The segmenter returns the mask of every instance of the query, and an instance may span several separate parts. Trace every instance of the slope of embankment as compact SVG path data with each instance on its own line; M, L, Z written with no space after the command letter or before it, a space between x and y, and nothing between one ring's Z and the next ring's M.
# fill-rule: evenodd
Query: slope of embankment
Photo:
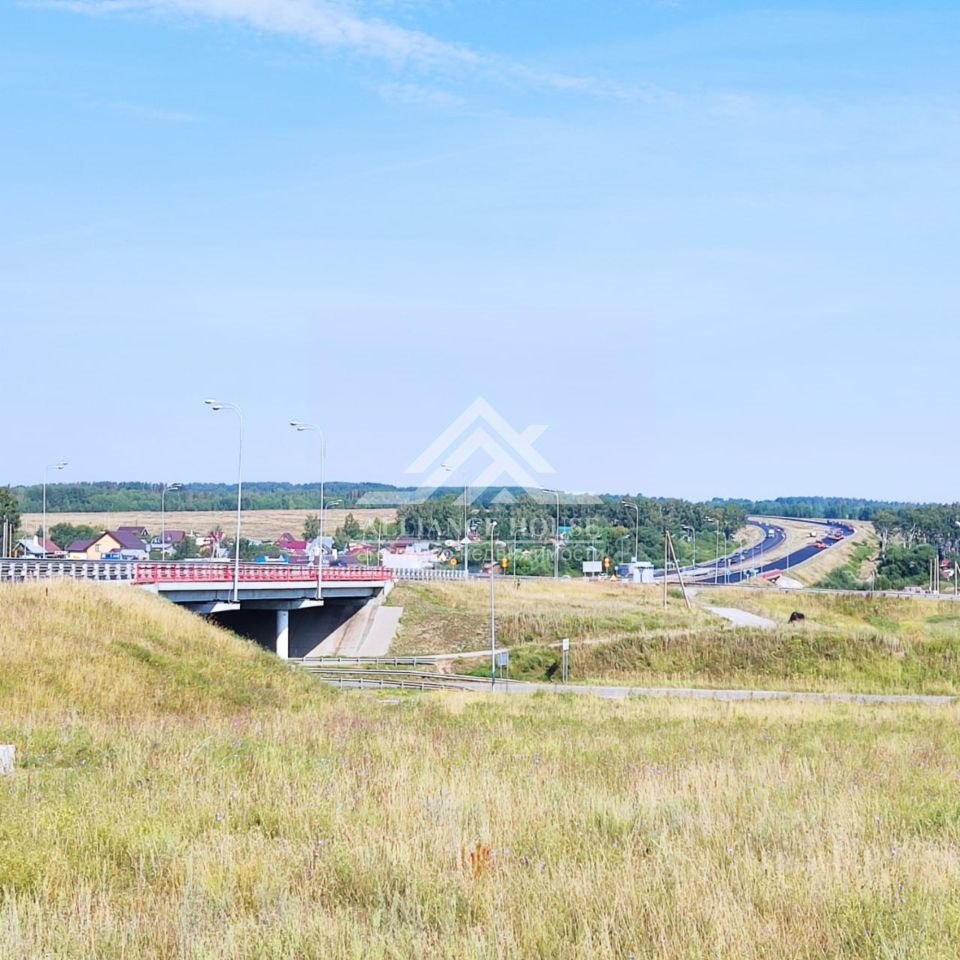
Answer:
M9 586L0 587L0 716L6 718L62 714L118 718L156 715L211 716L229 715L245 710L292 706L317 688L306 678L296 673L263 650L157 597L131 587L67 583Z

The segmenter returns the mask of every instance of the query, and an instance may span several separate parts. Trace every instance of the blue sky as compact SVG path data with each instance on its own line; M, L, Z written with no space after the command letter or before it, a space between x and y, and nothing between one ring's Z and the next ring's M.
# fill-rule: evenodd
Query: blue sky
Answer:
M260 479L315 480L316 449L284 425L293 417L316 421L327 431L329 477L415 483L406 466L479 395L515 427L547 425L536 449L556 468L543 482L570 490L625 490L695 497L822 493L912 499L958 499L960 456L951 435L960 334L957 322L960 128L960 12L954 3L777 4L539 0L51 0L4 4L0 12L0 275L7 413L0 421L0 482L37 482L44 464L65 456L72 479L231 480L234 427L203 408L206 395L237 401L245 410L247 476Z

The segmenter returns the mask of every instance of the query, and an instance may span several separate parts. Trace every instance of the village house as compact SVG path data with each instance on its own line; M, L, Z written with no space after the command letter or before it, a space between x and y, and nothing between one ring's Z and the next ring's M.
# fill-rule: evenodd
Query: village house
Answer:
M88 555L88 548L94 543L94 539L80 539L72 542L66 547L66 551L68 559L73 560L83 560L94 559Z
M108 559L115 559L135 561L148 560L149 556L146 545L141 538L131 533L115 530L104 532L91 541L77 541L69 545L67 553L70 559L97 561Z
M172 554L174 551L185 543L187 535L185 531L181 530L166 530L163 534L163 541L161 545L161 536L157 535L150 539L149 544L151 550L162 551L165 555Z
M21 539L16 545L13 552L15 558L37 559L45 557L49 559L63 559L66 555L64 550L58 546L49 538L45 541L38 537Z
M118 532L132 535L143 541L147 541L149 538L149 533L146 527L136 525L118 526L117 529Z

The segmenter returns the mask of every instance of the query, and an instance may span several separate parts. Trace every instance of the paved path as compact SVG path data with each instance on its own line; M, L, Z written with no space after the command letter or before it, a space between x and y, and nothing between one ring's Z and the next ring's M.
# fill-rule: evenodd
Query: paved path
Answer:
M365 636L358 649L354 655L366 657L386 657L397 631L400 619L403 613L403 608L378 605L371 613L371 620Z
M738 609L725 607L705 606L704 608L715 615L727 620L737 626L765 629L774 629L778 626L773 620Z
M630 697L673 698L730 701L765 701L774 700L828 703L949 705L957 702L958 697L949 695L873 694L812 692L765 690L678 688L584 685L565 685L545 683L505 682L500 681L497 685L497 691L511 694L530 693L541 691L595 695L599 697L611 699L622 699Z

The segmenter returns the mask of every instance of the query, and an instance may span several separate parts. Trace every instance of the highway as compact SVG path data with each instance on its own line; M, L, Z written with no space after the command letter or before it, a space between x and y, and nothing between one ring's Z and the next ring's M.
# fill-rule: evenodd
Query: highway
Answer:
M822 540L824 547L815 546L815 541L787 555L764 562L764 557L776 552L787 540L786 530L768 518L748 518L747 523L760 529L765 536L761 542L753 546L694 568L685 568L682 572L696 584L725 585L738 584L755 576L777 570L784 573L843 541ZM845 538L853 535L855 529L846 521L804 520L802 522L823 527L825 536L831 530L843 531Z

